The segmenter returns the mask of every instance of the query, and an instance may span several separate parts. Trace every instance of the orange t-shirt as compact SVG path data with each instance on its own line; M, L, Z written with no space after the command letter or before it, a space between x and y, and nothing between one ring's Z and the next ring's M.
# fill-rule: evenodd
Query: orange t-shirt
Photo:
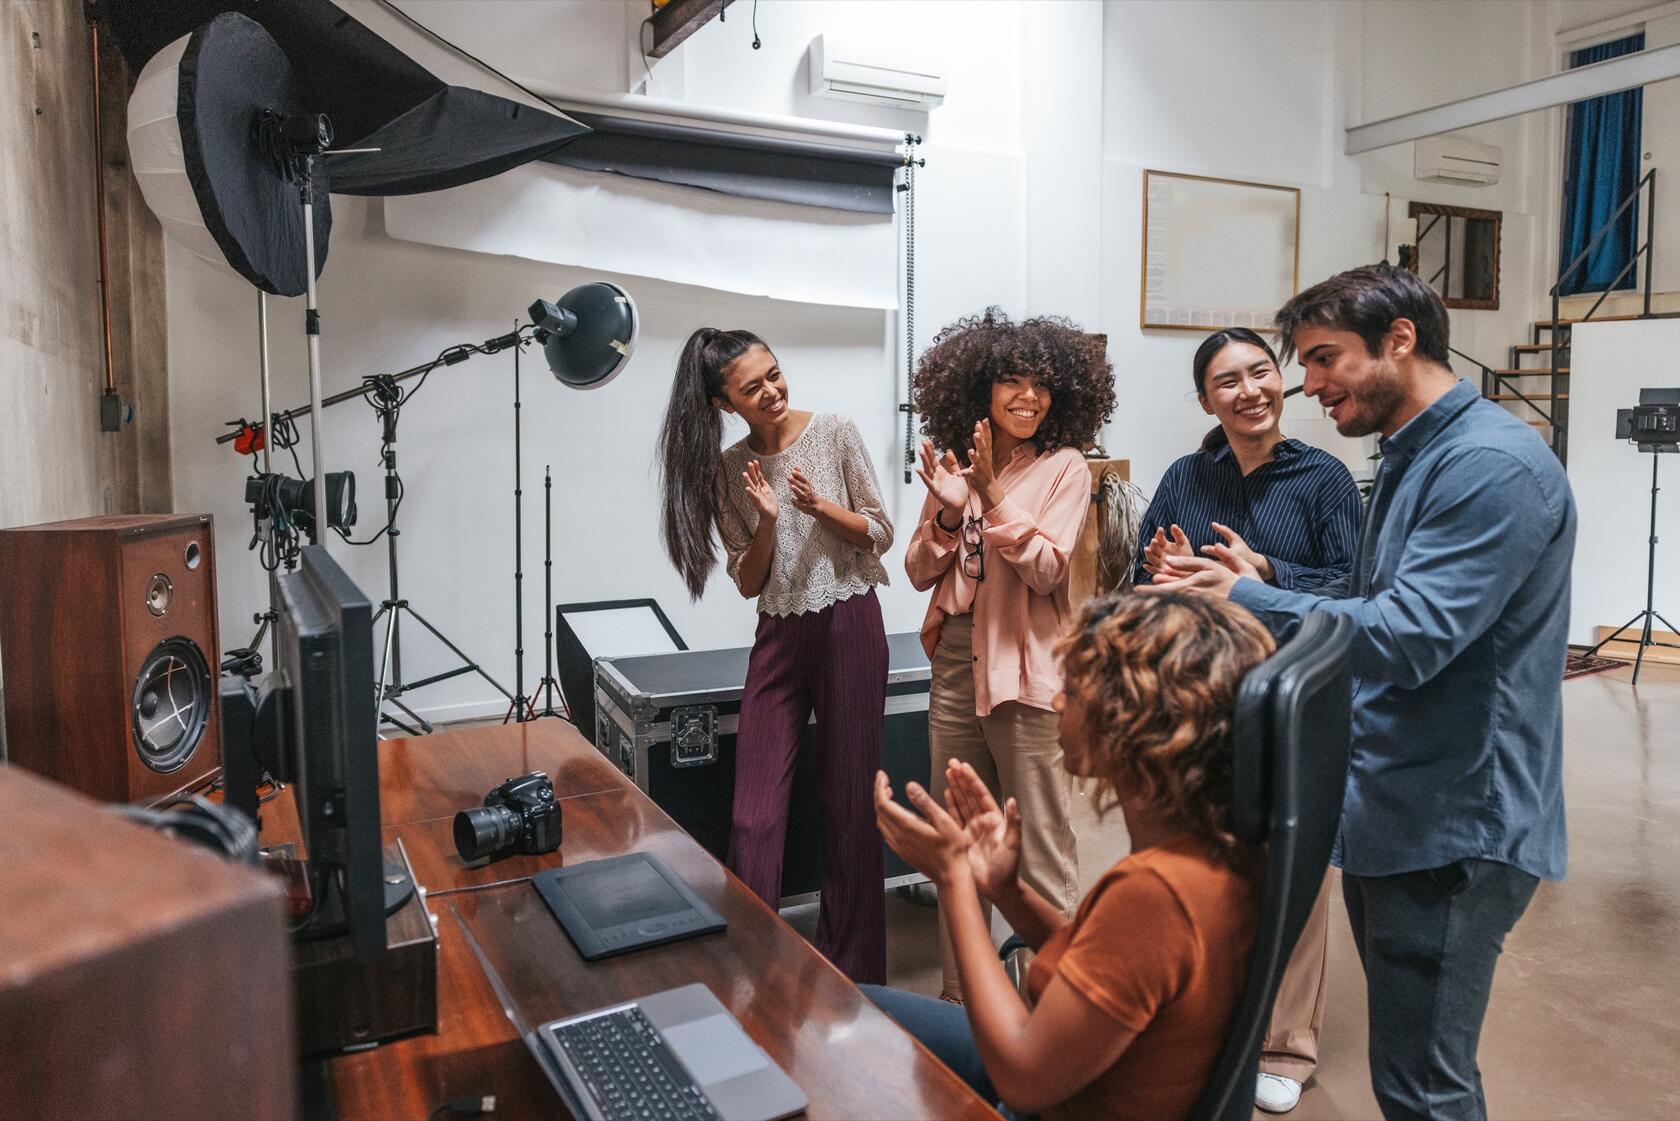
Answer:
M1029 968L1029 989L1036 1003L1056 974L1119 1027L1138 1034L1116 1063L1080 1092L1044 1113L1046 1120L1104 1118L1167 1121L1189 1115L1215 1062L1243 989L1258 915L1259 895L1251 881L1208 852L1204 843L1186 836L1131 854L1105 873L1081 904L1073 921L1049 938Z

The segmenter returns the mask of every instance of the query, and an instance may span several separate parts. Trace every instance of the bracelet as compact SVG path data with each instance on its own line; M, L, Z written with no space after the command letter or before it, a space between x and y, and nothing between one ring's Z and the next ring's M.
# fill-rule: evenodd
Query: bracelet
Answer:
M955 535L961 530L961 522L955 527L947 527L942 519L942 510L935 512L933 520L937 527L950 535Z

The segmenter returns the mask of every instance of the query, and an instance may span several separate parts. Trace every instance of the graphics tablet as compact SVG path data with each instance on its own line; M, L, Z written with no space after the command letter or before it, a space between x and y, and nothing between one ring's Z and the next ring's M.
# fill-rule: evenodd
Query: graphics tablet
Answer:
M725 929L727 923L657 858L646 853L635 853L541 872L531 880L584 959L589 961Z

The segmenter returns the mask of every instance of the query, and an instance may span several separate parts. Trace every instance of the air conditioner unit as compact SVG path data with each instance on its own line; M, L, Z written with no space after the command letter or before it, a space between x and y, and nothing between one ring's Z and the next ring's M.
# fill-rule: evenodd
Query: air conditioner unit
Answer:
M1502 168L1502 148L1448 134L1415 140L1414 155L1414 176L1417 180L1480 186L1499 182Z
M809 91L812 95L839 100L889 106L924 112L941 105L948 87L942 66L922 53L887 44L863 40L849 40L826 33L813 39L808 50Z

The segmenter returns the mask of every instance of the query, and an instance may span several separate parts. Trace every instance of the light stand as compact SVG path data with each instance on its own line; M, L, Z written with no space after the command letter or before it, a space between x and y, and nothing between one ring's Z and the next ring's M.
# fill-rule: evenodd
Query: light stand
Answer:
M250 676L261 672L261 646L277 616L278 570L268 570L266 574L268 587L268 607L252 618L258 629L245 647L229 651L221 664L224 671ZM262 416L262 436L261 461L263 475L272 474L271 435L271 386L266 292L258 289L259 366ZM266 546L273 543L273 521L271 517L258 520L257 533ZM289 571L296 563L287 557L286 566Z
M1637 685L1644 654L1648 647L1659 646L1680 649L1680 644L1653 640L1653 619L1660 621L1672 631L1680 630L1653 609L1655 552L1658 539L1656 531L1657 521L1658 471L1660 453L1653 448L1651 496L1650 528L1648 540L1647 595L1644 609L1621 627L1585 652L1588 657L1596 655L1600 649L1618 638L1637 623L1643 623L1631 684Z
M511 719L517 722L524 722L531 718L523 690L523 615L522 480L521 403L520 355L525 342L522 338L514 348L513 361L514 462L515 564L514 582L515 590L515 641L516 689L503 720L504 725ZM519 333L519 322L515 320L515 335Z
M316 287L314 235L314 213L312 195L315 154L304 154L298 162L299 197L302 204L305 242L306 310L306 333L308 353L313 479L316 517L312 521L310 531L312 543L321 544L320 526L327 518L326 477L323 462L320 350L320 327ZM330 131L325 131L321 147L330 142Z
M387 542L389 593L372 619L375 624L384 617L386 629L377 694L381 703L380 722L392 724L410 735L430 734L434 727L401 700L405 693L467 673L476 673L512 702L514 696L421 614L400 594L396 517L405 489L397 471L396 443L400 409L406 395L397 388L395 376L378 376L367 379L362 393L368 397L381 421L381 460L385 474L385 492L388 516L383 533ZM405 613L431 633L463 664L417 681L405 682L402 675L400 621ZM395 706L414 723L409 724L382 710L385 702ZM427 366L427 370L448 361L442 357Z
M545 673L529 700L529 708L533 710L539 696L543 698L544 705L541 711L533 711L527 718L555 717L570 720L570 713L555 707L554 700L559 684L554 676L553 658L554 654L553 626L555 608L552 590L552 487L551 464L545 467L545 515L544 520L545 542L545 600Z

